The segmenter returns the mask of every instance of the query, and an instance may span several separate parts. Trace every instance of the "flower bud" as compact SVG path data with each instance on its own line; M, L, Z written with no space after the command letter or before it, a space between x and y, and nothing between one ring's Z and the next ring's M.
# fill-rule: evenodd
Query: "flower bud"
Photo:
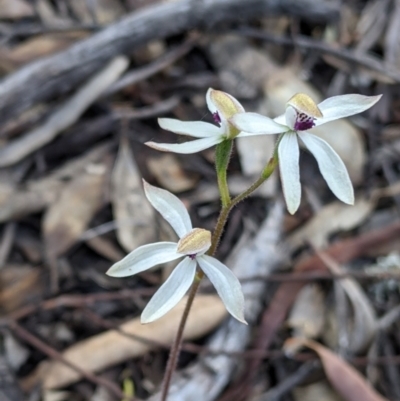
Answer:
M183 254L191 256L194 255L203 254L210 248L211 244L211 232L207 230L199 228L195 228L181 238L178 243L177 252Z

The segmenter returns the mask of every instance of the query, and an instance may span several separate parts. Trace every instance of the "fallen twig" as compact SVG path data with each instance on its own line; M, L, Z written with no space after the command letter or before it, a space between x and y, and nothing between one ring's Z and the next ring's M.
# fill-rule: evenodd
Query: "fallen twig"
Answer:
M128 61L126 57L121 56L114 59L75 94L69 99L40 126L34 129L21 138L12 142L0 150L0 167L5 167L16 163L28 155L54 139L59 134L68 127L77 121L84 111L97 99L99 95L115 81L124 72L128 65Z
M391 83L396 82L400 82L400 70L395 65L386 63L376 57L341 47L335 47L314 39L299 35L292 38L280 36L254 29L248 28L243 28L236 31L238 34L253 38L255 38L281 45L288 46L295 46L300 48L319 52L323 54L328 54L377 72L388 78Z
M32 63L4 79L0 84L0 122L7 120L39 102L45 101L74 87L86 79L103 65L106 61L119 54L127 54L136 48L153 39L166 37L196 28L208 28L219 25L222 21L240 21L273 13L285 13L302 17L309 20L329 21L336 20L339 16L339 4L328 1L298 0L282 0L278 2L274 0L210 0L203 1L182 0L170 2L162 2L142 8L92 36L75 44L65 51Z

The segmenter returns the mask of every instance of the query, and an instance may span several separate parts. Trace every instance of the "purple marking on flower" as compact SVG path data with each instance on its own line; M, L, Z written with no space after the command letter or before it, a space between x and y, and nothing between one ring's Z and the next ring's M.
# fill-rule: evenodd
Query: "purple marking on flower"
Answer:
M297 116L296 121L294 125L294 129L297 131L304 131L314 127L315 125L315 118L311 117L304 113L298 113Z
M191 254L193 255L188 255L191 260L195 260L196 256L196 254Z
M219 113L217 112L213 112L215 113L212 113L213 118L215 123L221 124L219 123L221 123L221 119Z

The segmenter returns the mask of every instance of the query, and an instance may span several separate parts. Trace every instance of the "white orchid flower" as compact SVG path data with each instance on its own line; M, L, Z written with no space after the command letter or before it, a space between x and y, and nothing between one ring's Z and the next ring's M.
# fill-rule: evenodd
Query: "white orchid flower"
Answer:
M230 122L239 129L256 135L271 134L282 134L278 146L279 167L284 195L288 210L292 215L296 212L300 204L301 196L299 165L299 150L298 137L304 144L316 159L321 173L329 187L338 199L348 204L354 204L354 190L345 165L338 155L328 143L317 136L306 131L310 129L328 122L360 113L370 108L380 99L381 95L371 97L355 94L336 96L326 99L317 105L307 94L296 94L288 101L285 114L273 119L254 113L242 113L236 114L230 118Z
M168 131L183 135L191 136L198 139L178 144L146 142L147 145L157 150L164 151L169 151L177 153L188 154L195 153L211 147L220 143L228 139L232 139L236 137L250 136L255 135L251 133L241 132L229 122L229 119L237 113L242 113L245 111L242 105L232 96L224 92L209 88L206 95L206 100L208 108L212 114L214 120L217 125L201 121L194 121L184 122L179 120L167 118L162 118L158 119L159 126Z
M244 298L239 281L229 268L213 257L205 254L211 245L211 233L205 229L193 228L188 212L182 202L173 194L165 190L153 186L144 181L144 188L147 198L152 205L172 227L180 238L178 242L161 242L140 246L110 268L106 274L115 277L124 277L140 273L159 264L166 263L180 258L184 258L176 267L168 278L153 296L143 311L141 317L141 323L149 323L163 316L169 311L180 301L192 284L195 278L197 264L205 274L206 274L224 303L226 308L231 315L241 322L246 323L244 319Z

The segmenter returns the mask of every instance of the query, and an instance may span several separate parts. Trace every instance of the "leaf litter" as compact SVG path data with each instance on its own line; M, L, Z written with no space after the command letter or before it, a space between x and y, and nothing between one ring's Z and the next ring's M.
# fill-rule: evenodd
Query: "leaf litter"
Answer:
M356 92L371 95L383 93L385 102L368 114L330 123L318 132L342 156L356 189L357 200L353 208L334 202L311 157L301 157L302 179L306 188L298 215L279 218L279 182L275 178L234 210L217 257L234 259L234 247L242 248L235 270L248 290L248 306L253 313L250 327L239 328L227 318L214 295L200 295L206 304L194 310L187 339L200 338L200 342L187 342L170 400L181 400L188 394L198 394L202 400L261 400L269 394L289 394L306 401L313 397L375 400L396 399L397 310L400 303L398 284L398 152L399 103L392 83L399 82L399 48L396 34L400 21L398 0L368 0L339 7L329 2L302 1L291 13L256 15L257 25L248 25L244 16L236 26L212 1L212 20L223 20L229 34L204 32L205 20L196 33L183 30L158 34L147 18L146 5L156 13L162 2L118 1L48 1L1 0L0 5L1 98L5 105L0 118L0 222L0 326L8 332L1 344L9 360L7 372L12 387L0 386L0 397L21 393L19 383L30 392L33 383L40 383L42 399L96 399L97 394L113 394L113 384L122 389L127 365L137 398L157 399L159 381L179 314L177 310L160 326L140 326L137 320L148 298L165 278L158 270L113 284L103 275L110 265L135 248L150 241L172 240L143 196L141 178L180 195L190 211L194 224L212 230L218 205L212 151L190 157L156 153L142 145L147 141L173 141L174 137L156 127L155 117L212 121L201 99L209 86L224 90L241 100L246 109L275 117L283 112L287 99L297 92L309 93L316 101L332 95ZM229 171L232 194L237 194L249 185L274 150L272 138L258 137L241 139L234 150ZM316 352L330 384L301 371L316 354L296 353L290 361L283 346L287 338ZM80 367L99 376L86 376L51 359L55 349ZM50 328L61 322L73 335L60 340ZM133 15L144 36L125 35ZM44 81L35 66L54 62ZM15 321L31 335L18 337ZM75 59L74 68L63 71L60 67ZM173 11L186 1L168 2ZM117 328L129 331L136 339L125 337ZM267 233L263 221L276 221ZM295 380L279 383L280 374ZM104 43L99 54L93 42ZM139 337L156 340L152 346ZM97 342L107 338L107 348ZM44 349L35 339L51 347ZM105 370L108 382L101 382ZM370 377L375 390L366 382ZM202 292L213 291L205 285Z

